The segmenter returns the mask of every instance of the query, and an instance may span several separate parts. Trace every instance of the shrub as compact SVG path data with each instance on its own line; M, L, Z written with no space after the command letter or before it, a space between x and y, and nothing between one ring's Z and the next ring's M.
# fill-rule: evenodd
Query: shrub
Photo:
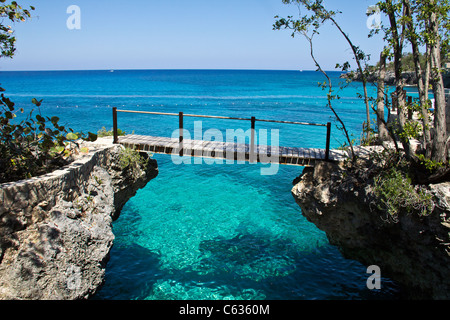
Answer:
M105 127L104 127L97 132L98 137L106 137L113 136L113 130L107 131ZM118 129L118 136L125 136L126 134L126 132L121 130L122 129Z
M146 167L148 164L148 159L141 155L138 151L128 148L124 148L120 151L119 156L119 164L122 170L129 168L135 173L137 173L136 171L141 167Z
M415 212L423 216L431 214L434 209L435 205L432 194L426 189L420 186L413 186L409 177L398 168L392 167L391 169L385 172L381 173L375 177L374 193L377 198L377 208L387 213L388 218L397 221L399 213L403 210L409 213Z
M37 107L37 111L33 108L25 119L16 123L17 113L24 113L24 109L16 110L14 103L2 93L0 103L0 183L14 181L29 178L50 172L70 162L70 156L74 149L79 147L78 142L79 138L85 141L95 141L97 136L89 132L88 134L78 133L59 124L60 119L56 116L52 117L43 117L39 108L42 102L32 98L32 103ZM1 87L0 91L5 91Z

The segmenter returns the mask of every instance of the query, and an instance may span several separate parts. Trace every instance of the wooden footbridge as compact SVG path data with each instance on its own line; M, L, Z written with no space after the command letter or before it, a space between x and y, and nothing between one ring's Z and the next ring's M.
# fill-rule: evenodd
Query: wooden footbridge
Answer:
M276 163L288 165L307 166L313 166L319 161L339 162L344 160L349 157L345 151L337 150L330 150L331 123L324 124L256 119L255 117L247 118L185 114L181 112L177 114L173 113L149 112L142 111L120 110L113 108L113 127L114 143L123 145L126 147L141 151L173 155L221 159L239 161L247 161L253 163L257 162L262 163ZM255 143L256 122L265 122L314 126L327 127L325 149L314 148L280 147L257 145ZM251 131L250 144L230 142L210 141L195 140L185 139L183 135L184 117L207 118L247 121L251 121ZM175 138L135 135L118 136L118 122L117 115L119 112L124 113L131 113L170 116L177 116L179 119L179 136Z

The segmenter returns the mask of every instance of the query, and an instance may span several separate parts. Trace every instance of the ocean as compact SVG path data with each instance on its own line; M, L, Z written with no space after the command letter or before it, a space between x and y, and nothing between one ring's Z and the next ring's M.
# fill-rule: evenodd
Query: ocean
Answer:
M400 295L400 287L389 278L382 277L382 290L368 290L366 283L368 278L367 267L357 262L343 258L338 249L330 245L325 234L303 217L291 194L292 181L302 173L303 167L280 166L274 175L261 175L263 164L217 163L202 161L175 164L170 155L156 155L160 174L126 204L113 228L116 238L106 270L105 284L93 299L103 300L218 300L229 299L264 300L397 299ZM96 132L104 127L109 131L112 127L112 106L119 109L234 117L320 123L333 122L331 146L336 149L346 141L326 103L326 93L317 85L325 79L320 73L307 71L207 70L102 70L90 71L0 72L0 85L6 90L5 94L26 111L32 110L31 98L43 99L40 110L43 115L60 117L60 122L77 131ZM329 72L339 98L333 103L354 138L359 140L365 115L365 104L357 96L363 88L357 83L339 90L340 72ZM278 133L281 146L325 148L327 128L258 122L256 128ZM128 133L171 137L178 126L178 117L119 113L118 127ZM226 134L227 129L248 130L251 122L211 119L185 118L184 128L193 136L200 123L203 133L212 128Z

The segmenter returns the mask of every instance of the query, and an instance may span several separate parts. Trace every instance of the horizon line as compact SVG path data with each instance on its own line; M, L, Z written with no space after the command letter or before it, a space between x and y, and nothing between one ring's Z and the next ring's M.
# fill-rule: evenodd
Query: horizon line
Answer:
M122 71L275 71L298 72L318 72L320 71L310 69L306 70L298 69L244 69L246 68L238 69L240 68L235 69L231 68L227 69L223 68L175 68L171 69L165 68L152 68L148 69L146 68L141 69L135 68L120 68L116 69L112 68L110 69L47 69L25 70L0 70L0 72L63 72L86 71L105 71L109 72ZM327 72L342 72L344 71L328 70L324 70Z

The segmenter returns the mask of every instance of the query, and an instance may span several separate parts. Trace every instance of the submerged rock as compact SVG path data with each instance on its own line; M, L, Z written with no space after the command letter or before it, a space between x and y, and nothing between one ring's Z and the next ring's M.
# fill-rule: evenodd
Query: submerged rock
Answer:
M356 175L351 174L340 165L322 162L314 168L306 168L303 173L295 182L292 193L304 216L327 234L330 243L337 246L346 258L357 260L366 265L378 265L381 269L382 275L387 276L401 284L409 298L450 299L450 182L429 186L436 200L436 206L431 215L423 216L413 213L400 213L395 223L376 208L376 199L373 192L373 180L368 176L362 179Z
M0 188L0 299L50 299L54 300L85 299L94 294L104 281L105 268L114 239L112 228L113 218L117 218L124 204L141 188L158 174L156 161L150 160L145 168L141 165L135 170L123 170L119 165L120 150L124 147L112 144L106 139L89 145L91 152L66 167L47 175L19 182L3 184Z

